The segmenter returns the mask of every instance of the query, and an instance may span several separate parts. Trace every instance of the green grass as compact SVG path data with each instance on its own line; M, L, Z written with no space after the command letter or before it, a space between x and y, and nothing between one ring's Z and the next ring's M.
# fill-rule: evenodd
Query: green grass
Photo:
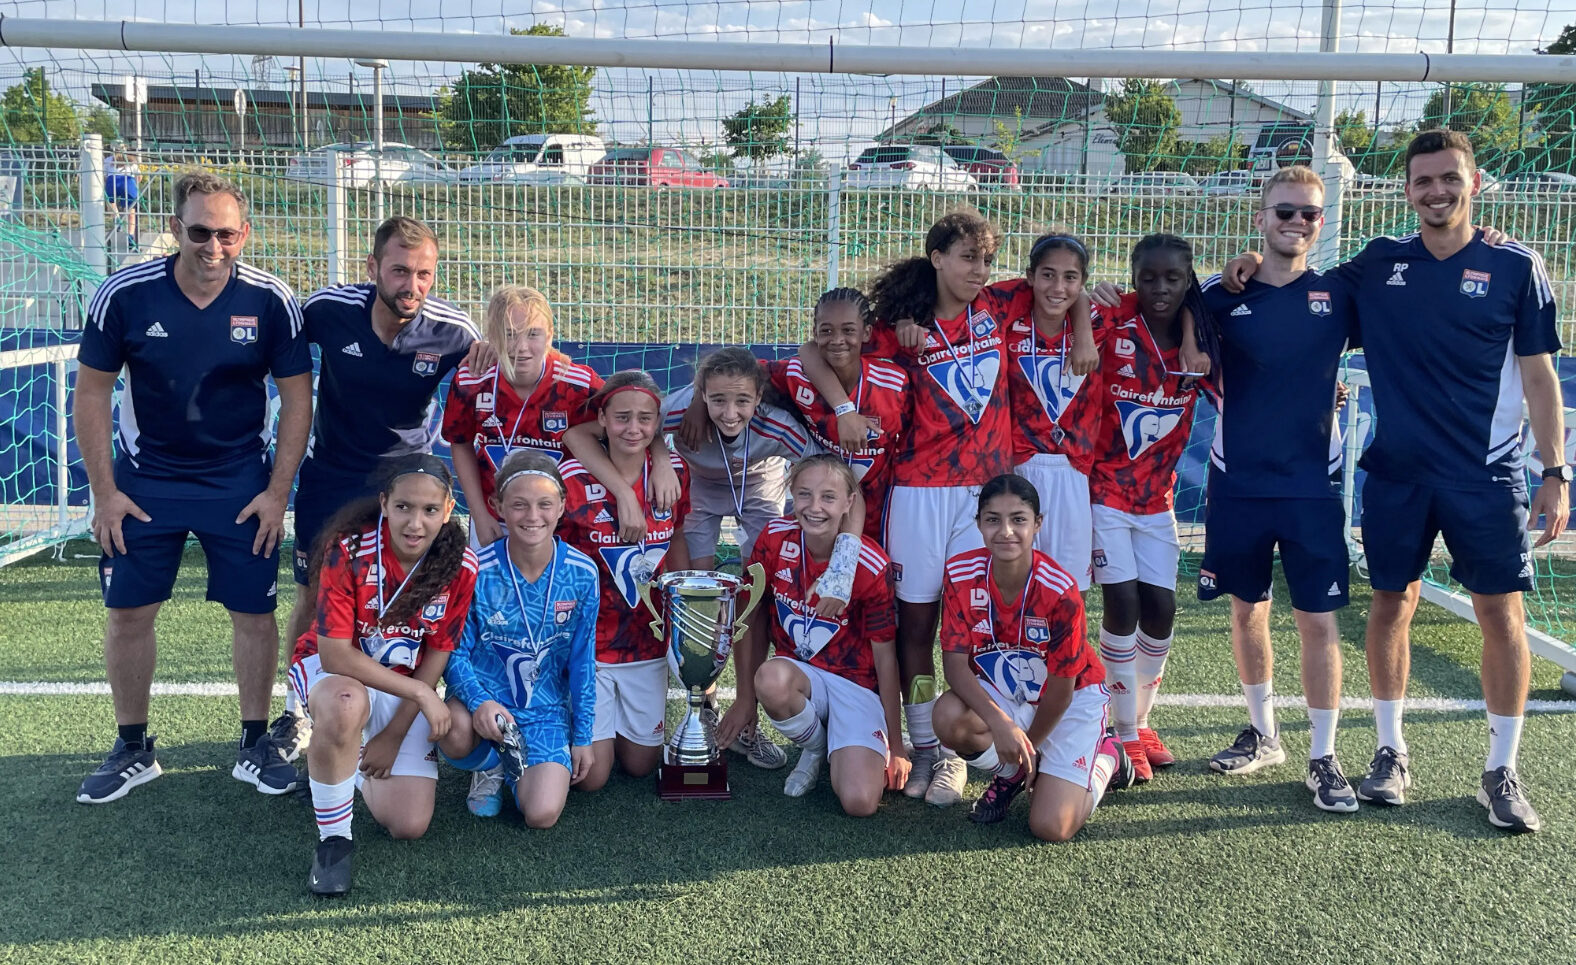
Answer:
M1522 768L1546 824L1542 834L1511 839L1490 828L1472 798L1486 740L1481 714L1412 713L1407 724L1417 782L1406 808L1338 817L1313 810L1295 765L1236 781L1207 774L1202 763L1243 726L1242 710L1161 708L1154 717L1181 762L1149 786L1109 798L1073 844L1048 846L1028 836L1023 801L1004 824L978 829L957 808L942 811L892 795L872 820L845 819L824 784L800 802L780 796L780 778L734 761L732 803L660 804L648 782L619 778L596 796L574 796L558 828L532 833L513 817L482 824L463 811L464 777L445 771L434 825L423 841L392 842L359 810L356 890L348 900L326 903L308 897L303 882L315 837L306 800L266 798L228 777L235 726L234 698L156 697L153 714L165 776L117 804L93 809L69 803L78 781L99 761L112 731L108 697L0 697L0 807L12 820L5 875L0 878L0 962L758 961L963 961L1324 962L1335 956L1425 962L1576 960L1576 934L1570 929L1569 856L1576 851L1575 713L1529 717ZM101 621L91 563L28 563L0 570L0 680L99 681ZM161 622L160 681L228 680L228 632L221 612L202 601L204 574L195 556ZM1475 628L1426 605L1414 626L1413 695L1478 698ZM1166 688L1171 693L1233 693L1225 606L1184 600ZM1347 695L1367 694L1361 647L1367 588L1359 582L1342 621ZM1350 770L1359 770L1373 748L1372 716L1346 712L1338 747ZM1290 614L1276 620L1278 691L1298 692ZM1532 696L1557 700L1558 668L1536 661ZM1306 749L1306 716L1281 712L1293 759Z

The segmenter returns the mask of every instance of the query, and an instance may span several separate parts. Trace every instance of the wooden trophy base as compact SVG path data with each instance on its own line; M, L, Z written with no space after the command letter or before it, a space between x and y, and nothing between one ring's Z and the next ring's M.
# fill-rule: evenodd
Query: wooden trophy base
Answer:
M720 757L716 762L706 765L683 765L664 762L658 767L657 778L659 797L664 801L703 800L727 800L731 798L727 773L727 761Z

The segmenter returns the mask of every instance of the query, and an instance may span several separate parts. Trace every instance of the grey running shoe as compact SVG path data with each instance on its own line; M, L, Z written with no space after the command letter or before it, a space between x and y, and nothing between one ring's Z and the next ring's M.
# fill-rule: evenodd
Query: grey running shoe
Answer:
M1348 813L1357 811L1359 806L1355 793L1342 771L1334 754L1309 761L1309 772L1304 784L1313 793L1315 806L1324 811Z
M259 792L270 795L282 795L295 790L300 783L300 775L295 766L288 762L279 748L273 744L270 734L265 733L253 746L239 750L236 763L232 770L232 776L236 779L255 786Z
M503 739L497 743L501 774L511 781L518 781L526 766L525 761L526 750L521 732L512 716L499 714L494 717Z
M950 751L942 750L934 763L930 783L924 795L926 803L939 807L949 807L961 802L967 782L967 766L961 757Z
M77 803L92 804L108 803L125 796L132 788L159 777L162 771L154 756L154 737L150 735L144 738L141 746L131 747L118 737L105 761L82 782L76 797Z
M746 756L751 764L759 768L770 770L779 769L787 765L787 755L785 750L767 738L758 724L744 728L729 749L735 753Z
M902 792L909 798L925 798L932 779L934 767L940 755L939 746L924 748L914 748L910 755L912 767Z
M1532 806L1513 767L1505 766L1483 773L1476 800L1489 811L1489 820L1494 826L1517 833L1535 832L1541 829L1541 819Z
M1263 768L1283 763L1286 758L1277 736L1265 736L1251 726L1241 732L1231 746L1210 758L1209 767L1219 773L1247 775Z
M1399 752L1388 746L1378 748L1370 765L1368 773L1358 786L1357 795L1360 800L1392 806L1405 804L1405 790L1411 786L1407 754Z

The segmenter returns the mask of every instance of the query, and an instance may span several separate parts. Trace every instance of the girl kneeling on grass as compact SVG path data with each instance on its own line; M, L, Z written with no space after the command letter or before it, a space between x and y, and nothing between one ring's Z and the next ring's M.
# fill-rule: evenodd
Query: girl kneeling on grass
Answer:
M451 657L446 672L452 728L439 747L456 766L475 772L467 804L473 813L487 818L499 814L505 784L528 827L552 827L564 808L571 784L588 776L593 762L592 739L596 695L595 629L599 607L598 572L590 557L557 539L554 533L565 510L565 488L554 460L540 453L515 451L500 466L494 507L505 523L506 536L480 551L476 592L459 646Z
M438 773L433 744L450 730L450 713L434 689L457 642L473 596L478 565L463 529L450 518L454 505L451 476L442 461L431 455L415 455L394 462L378 496L346 507L324 529L329 534L309 568L318 606L316 624L297 641L289 671L290 684L313 722L313 738L308 750L311 794L320 838L311 870L310 889L320 896L347 894L351 885L351 828L354 792L359 786L372 816L397 839L422 836L432 817Z
M1130 785L1133 773L1118 739L1106 726L1108 698L1103 665L1086 640L1083 604L1075 579L1033 545L1043 520L1035 486L1018 475L1000 475L987 482L979 495L977 523L986 547L954 556L947 563L940 641L948 690L937 700L933 722L943 744L994 779L969 812L976 824L1003 820L1015 796L1033 781L1029 828L1038 838L1061 842L1078 833L1107 789Z

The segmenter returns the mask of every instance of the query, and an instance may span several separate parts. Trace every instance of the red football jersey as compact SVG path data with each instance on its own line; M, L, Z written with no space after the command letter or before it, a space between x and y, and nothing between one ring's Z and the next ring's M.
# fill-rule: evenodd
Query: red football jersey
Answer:
M827 566L811 559L804 547L801 526L791 516L769 522L756 541L749 563L759 562L765 569L773 604L769 610L763 603L755 618L768 620L769 637L778 656L794 657L874 691L878 688L872 643L895 640L895 615L887 555L872 539L864 538L860 552L851 601L839 619L822 618L814 612L811 588Z
M482 488L490 509L497 469L515 448L541 452L559 462L563 456L561 437L568 428L594 418L585 403L603 385L603 379L587 366L577 364L556 351L547 359L542 377L528 399L522 400L507 379L501 378L497 364L475 374L462 362L453 376L442 422L442 436L452 445L470 445L478 458Z
M297 640L292 655L292 663L318 652L318 637L355 640L366 655L397 673L409 675L418 667L426 650L453 651L461 634L474 592L478 567L476 556L466 548L458 571L447 588L428 601L414 619L407 624L379 626L378 614L379 580L385 609L392 603L406 575L392 548L387 525L383 523L381 540L376 526L354 536L344 536L328 547L322 564L314 625Z
M974 486L1012 470L1009 400L1003 338L1008 299L987 287L958 317L937 320L934 328L927 330L925 343L917 350L902 349L888 324L878 324L865 353L892 359L907 372L910 386L908 416L893 462L892 484L917 487Z
M1074 679L1076 689L1105 682L1104 666L1087 640L1083 603L1076 580L1046 555L1034 550L1030 575L1017 600L1004 601L991 575L991 554L986 548L956 555L947 561L940 636L941 648L946 652L967 654L976 673L993 684L1005 696L1036 705L1048 675Z
M607 663L628 663L665 657L664 643L650 631L652 612L641 602L637 590L643 566L653 575L660 572L672 538L689 512L689 472L681 457L670 452L670 459L681 486L681 498L671 511L658 513L651 509L642 484L634 487L646 514L647 537L640 544L625 543L619 538L615 499L578 460L566 459L559 465L566 489L566 511L559 525L558 535L599 563L600 576L600 606L596 627L596 660Z
M1021 279L991 287L1012 297L1007 317L1007 354L1012 417L1013 462L1017 466L1038 453L1064 454L1072 466L1087 476L1093 465L1103 409L1098 369L1085 377L1073 374L1069 366L1074 337L1071 324L1065 324L1057 335L1048 337L1035 326L1032 312L1033 292L1028 282ZM1098 312L1091 313L1095 348L1103 353L1105 329Z
M1136 306L1136 299L1130 294L1110 313L1100 365L1104 401L1096 459L1090 473L1091 502L1140 516L1170 511L1173 505L1176 467L1189 438L1198 391L1196 384L1183 389L1179 349L1160 350Z
M797 357L766 363L772 384L778 391L791 400L798 411L811 438L824 449L839 455L849 463L859 481L866 506L865 535L878 540L882 531L882 516L891 479L892 461L905 416L908 394L908 376L896 364L868 356L862 356L860 382L851 398L869 423L867 443L855 452L849 453L837 445L837 420L833 411L804 374L801 361Z

